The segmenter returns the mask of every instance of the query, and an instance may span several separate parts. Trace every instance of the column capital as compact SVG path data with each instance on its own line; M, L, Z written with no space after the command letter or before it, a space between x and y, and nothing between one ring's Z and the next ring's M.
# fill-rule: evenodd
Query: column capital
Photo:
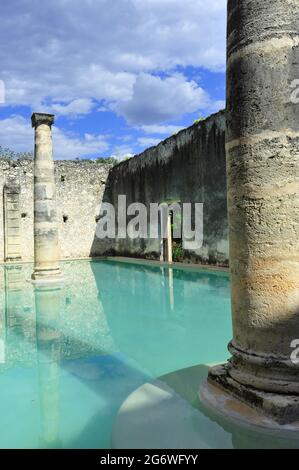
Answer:
M39 113L33 113L31 119L32 123L32 127L36 128L37 127L42 124L45 124L51 127L54 122L55 116L51 114Z

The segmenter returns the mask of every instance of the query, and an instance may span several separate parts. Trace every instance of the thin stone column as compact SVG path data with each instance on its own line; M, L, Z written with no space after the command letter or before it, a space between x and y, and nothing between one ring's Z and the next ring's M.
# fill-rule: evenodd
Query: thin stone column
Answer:
M298 97L299 61L299 0L228 0L227 126L227 169L231 282L232 290L233 339L229 346L232 357L227 366L212 369L208 382L219 387L281 423L290 423L299 418L299 366L291 361L291 342L299 337L299 103Z
M47 282L53 280L61 279L61 274L59 264L59 246L56 207L54 168L51 127L54 122L54 115L34 113L32 116L32 125L35 129L34 181L34 242L35 264L32 279L37 282Z
M172 237L171 218L171 214L168 214L167 218L166 237L167 237L164 241L164 259L167 263L172 264L173 260L173 256L172 249L173 251L172 241Z

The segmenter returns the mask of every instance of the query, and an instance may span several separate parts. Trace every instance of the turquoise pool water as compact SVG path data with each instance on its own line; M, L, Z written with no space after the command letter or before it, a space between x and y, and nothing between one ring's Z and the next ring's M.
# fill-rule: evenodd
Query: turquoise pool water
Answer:
M32 269L30 264L11 267L0 267L0 413L1 419L0 448L109 448L111 444L111 433L116 414L123 402L136 388L149 381L181 369L222 362L228 357L226 346L231 337L229 279L227 274L161 268L146 265L104 261L72 261L61 264L66 279L61 289L36 289L28 282ZM218 441L227 447L227 431L211 419L211 447L213 443L213 426L217 428Z

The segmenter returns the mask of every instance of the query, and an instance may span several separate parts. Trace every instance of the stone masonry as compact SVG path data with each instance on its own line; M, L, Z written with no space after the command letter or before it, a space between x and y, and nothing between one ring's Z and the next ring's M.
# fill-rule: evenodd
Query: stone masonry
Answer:
M88 257L95 233L97 208L102 198L105 188L106 181L111 165L92 162L60 161L55 161L55 171L58 229L61 255L62 259ZM17 183L20 189L19 203L20 223L20 253L23 261L32 261L34 252L33 240L33 161L25 160L9 162L0 159L0 186L2 195L6 181L13 179ZM0 200L0 248L0 262L4 262L4 243L3 196Z

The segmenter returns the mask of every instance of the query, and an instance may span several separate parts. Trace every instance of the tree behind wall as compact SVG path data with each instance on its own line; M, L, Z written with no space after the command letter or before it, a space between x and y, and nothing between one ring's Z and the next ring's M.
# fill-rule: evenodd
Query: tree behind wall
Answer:
M12 150L8 148L5 148L0 145L0 158L2 159L11 161L12 160L16 160L33 159L33 153L31 152L15 152Z

